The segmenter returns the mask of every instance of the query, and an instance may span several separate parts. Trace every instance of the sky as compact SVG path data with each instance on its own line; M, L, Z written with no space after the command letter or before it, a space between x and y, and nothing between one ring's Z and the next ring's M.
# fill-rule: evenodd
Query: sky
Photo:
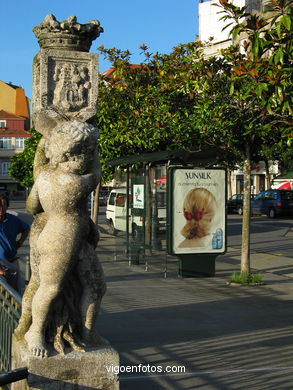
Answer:
M82 24L94 19L99 20L104 32L93 42L90 52L98 52L97 48L102 44L107 48L115 47L124 50L128 49L132 54L131 63L140 63L144 59L139 48L143 43L148 46L150 52L170 53L176 45L193 41L198 33L198 0L51 0L47 1L37 0L0 0L0 13L1 17L0 30L0 80L23 87L27 97L32 98L32 64L34 55L39 51L39 46L36 38L32 31L33 27L40 24L47 14L53 14L59 22L71 15L77 16L77 21ZM109 68L111 64L100 55L99 69L100 73Z

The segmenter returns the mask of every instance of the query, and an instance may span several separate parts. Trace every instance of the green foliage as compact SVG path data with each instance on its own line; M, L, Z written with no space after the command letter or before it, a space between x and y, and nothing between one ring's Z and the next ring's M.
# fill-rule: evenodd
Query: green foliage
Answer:
M245 284L263 284L262 278L261 274L257 273L249 272L233 272L231 276L230 282L232 283Z
M170 55L158 55L153 56L147 51L147 47L143 45L142 48L147 62L141 64L137 66L130 66L128 54L115 49L99 48L108 58L112 60L115 71L112 78L102 78L100 85L97 115L95 122L100 131L99 148L101 161L104 168L103 172L104 182L111 177L111 173L104 164L108 160L128 155L140 153L183 148L188 149L198 148L201 141L193 126L194 122L190 119L194 105L194 96L187 91L183 81L190 65L185 57L186 52L181 45Z
M10 176L17 181L24 187L28 187L32 186L33 182L33 163L36 149L39 141L42 135L33 129L28 130L32 136L25 141L25 147L24 151L20 153L15 155L10 159L11 165L9 171Z
M287 131L290 126L290 118L292 114L292 41L292 8L290 0L273 0L270 6L266 8L263 15L247 13L245 6L241 9L225 1L220 1L224 14L223 18L233 23L231 34L235 42L234 47L241 46L241 50L242 56L232 56L229 50L223 53L226 58L230 60L233 65L232 79L234 83L245 83L246 89L246 95L255 101L258 106L263 109L263 115L268 116L272 115L275 123L283 124L284 137L290 137L292 130Z
M93 121L100 131L100 138L98 142L104 182L112 178L112 169L106 165L106 161L132 154L170 149L180 149L195 150L207 145L220 147L233 153L234 159L226 163L231 168L236 162L241 163L246 156L247 150L255 161L261 156L270 154L269 149L274 148L274 159L278 159L286 148L289 148L292 137L291 109L292 103L292 30L292 11L287 0L274 0L267 16L249 14L246 9L229 4L227 0L222 0L221 5L224 19L233 27L231 33L235 42L230 48L222 52L222 57L204 58L204 45L198 41L179 45L169 54L151 54L146 45L140 46L145 59L139 66L130 66L131 52L99 47L100 52L111 61L115 71L110 78L102 76L99 85L99 96L97 104L97 114ZM13 177L26 186L31 184L33 156L36 147L33 136L24 152L13 159L11 170ZM238 41L241 36L241 53Z

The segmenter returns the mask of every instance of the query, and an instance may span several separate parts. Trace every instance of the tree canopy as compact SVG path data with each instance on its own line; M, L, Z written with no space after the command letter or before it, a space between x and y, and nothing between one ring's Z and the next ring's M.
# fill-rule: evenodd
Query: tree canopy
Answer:
M115 49L107 50L101 47L100 50L112 60L114 71L110 78L102 75L100 85L98 105L98 111L95 122L100 132L99 147L102 164L107 160L138 153L184 148L191 149L200 145L200 139L194 136L194 131L190 118L190 114L193 110L194 98L181 89L178 82L179 72L185 67L183 54L174 56L155 55L151 60L146 46L141 45L148 62L133 67L130 63L130 56Z
M111 178L111 169L105 166L105 161L135 153L183 148L190 150L198 149L204 145L220 146L233 152L235 156L235 161L244 161L249 146L250 158L258 160L260 156L268 155L273 144L275 158L281 155L276 152L285 148L284 144L291 142L291 113L292 87L290 82L292 75L292 37L291 26L292 14L288 0L273 0L273 10L269 9L268 17L247 13L245 7L241 8L222 0L220 9L225 20L233 22L232 36L234 40L232 46L216 57L206 58L204 54L205 45L213 43L193 42L179 45L169 54L151 53L145 44L140 47L145 59L139 66L131 66L131 53L117 49L98 48L111 61L113 68L111 77L101 74L96 116L92 121L99 127L100 137L98 143L103 170L103 182ZM39 136L33 136L32 140L26 143L26 151L12 159L11 174L24 185L31 184L31 172L36 143Z

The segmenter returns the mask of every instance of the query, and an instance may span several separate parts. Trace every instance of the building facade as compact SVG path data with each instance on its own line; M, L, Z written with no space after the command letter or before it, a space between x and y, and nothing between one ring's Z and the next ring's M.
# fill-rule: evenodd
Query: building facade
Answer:
M208 57L218 55L220 50L224 49L230 46L233 43L228 33L231 31L232 25L224 30L222 29L230 22L226 21L220 20L223 15L220 8L214 4L220 5L219 0L210 0L206 1L200 0L198 13L199 17L199 40L203 42L211 42L205 50L205 55ZM266 177L266 171L264 162L260 161L252 167L251 173L252 177L251 190L252 194L256 194L268 188ZM233 0L233 4L240 7L247 6L247 12L257 13L262 12L264 7L268 2L268 0ZM240 168L233 171L231 175L230 185L231 187L229 192L232 194L243 193L243 173ZM279 173L277 164L271 162L268 173L272 178Z
M209 42L212 37L211 45L206 50L206 55L208 56L217 55L221 49L227 48L232 42L229 33L234 25L232 25L225 29L223 28L231 21L224 21L220 18L224 15L220 13L221 9L216 5L220 5L219 0L207 0L209 1L200 0L198 13L199 17L199 40L203 42ZM258 13L262 11L264 6L267 2L267 0L233 0L232 3L237 6L240 7L246 6L248 12L253 12Z
M30 128L30 123L29 100L25 95L23 88L11 84L7 84L0 80L0 193L7 193L11 199L25 199L25 189L23 188L9 176L10 158L16 154L22 152L24 149L25 140L31 136L27 130Z

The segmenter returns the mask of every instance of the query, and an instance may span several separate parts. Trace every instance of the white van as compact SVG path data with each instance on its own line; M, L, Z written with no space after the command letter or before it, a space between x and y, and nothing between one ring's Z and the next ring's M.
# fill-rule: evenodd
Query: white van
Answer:
M116 235L120 231L126 232L126 221L127 211L126 192L126 188L118 188L112 190L109 195L107 203L106 212L106 221L109 225L111 234ZM142 231L143 227L144 218L140 216L129 215L129 232L135 236ZM129 194L129 213L131 213L130 205L132 200Z

